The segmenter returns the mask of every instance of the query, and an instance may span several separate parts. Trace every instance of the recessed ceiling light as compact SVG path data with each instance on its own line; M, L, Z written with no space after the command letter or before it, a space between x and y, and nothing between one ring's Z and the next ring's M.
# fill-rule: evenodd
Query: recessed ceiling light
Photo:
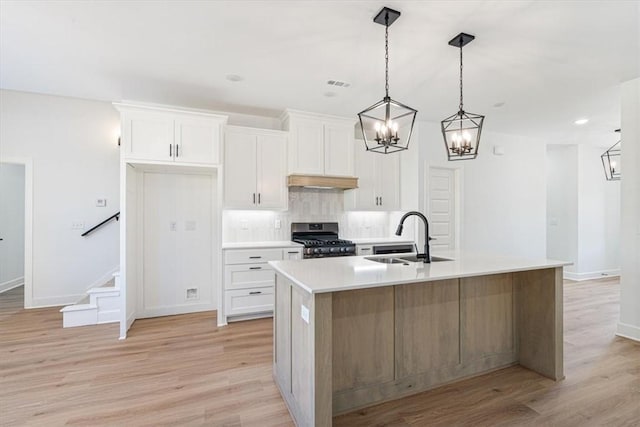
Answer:
M226 79L233 82L239 82L244 80L243 76L232 74L226 76Z
M505 102L503 101L501 102L495 103L492 107L499 108L505 105Z
M328 91L330 92L325 92L324 95L326 97L333 97L337 96L337 93L333 92Z
M575 123L577 125L583 125L585 124L590 120L586 118L580 118L582 119L575 120L574 124Z

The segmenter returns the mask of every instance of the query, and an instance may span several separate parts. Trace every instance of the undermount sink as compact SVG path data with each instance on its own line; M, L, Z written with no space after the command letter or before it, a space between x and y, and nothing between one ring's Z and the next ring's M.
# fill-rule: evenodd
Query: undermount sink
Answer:
M408 256L406 257L405 257L397 258L402 261L417 262L423 262L423 258L419 258L416 256ZM454 260L450 258L448 258L435 256L431 256L431 262L452 261Z
M407 261L398 258L386 257L366 257L364 258L368 260L386 264L400 264L409 265Z
M365 257L365 259L376 262L386 264L399 264L408 265L412 262L418 262L422 263L423 259L416 256L408 256L404 257ZM431 262L453 261L454 259L435 256L431 256Z

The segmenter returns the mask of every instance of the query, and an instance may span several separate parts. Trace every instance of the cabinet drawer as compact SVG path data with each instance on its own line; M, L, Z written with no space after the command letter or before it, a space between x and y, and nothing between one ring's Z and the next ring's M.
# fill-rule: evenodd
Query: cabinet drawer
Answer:
M225 254L225 264L238 264L261 263L266 263L267 261L278 260L282 260L282 249L250 249L248 250L227 250Z
M226 316L254 314L272 311L274 307L274 287L265 287L263 288L256 288L240 290L231 290L225 291L225 304Z
M225 265L225 290L255 288L269 286L274 286L275 282L275 272L267 265L269 264L261 264Z
M288 248L286 249L282 249L282 259L285 260L299 260L303 258L302 248Z

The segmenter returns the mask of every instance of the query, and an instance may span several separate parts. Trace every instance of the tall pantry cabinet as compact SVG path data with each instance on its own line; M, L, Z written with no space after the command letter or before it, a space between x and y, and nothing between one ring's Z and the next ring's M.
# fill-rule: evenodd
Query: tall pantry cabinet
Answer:
M228 118L210 112L169 107L119 103L113 105L121 112L121 187L120 266L122 282L121 293L122 297L120 337L124 338L133 321L138 318L218 309L218 297L215 286L221 271L220 259L221 233L220 212L222 191L221 166L222 132Z

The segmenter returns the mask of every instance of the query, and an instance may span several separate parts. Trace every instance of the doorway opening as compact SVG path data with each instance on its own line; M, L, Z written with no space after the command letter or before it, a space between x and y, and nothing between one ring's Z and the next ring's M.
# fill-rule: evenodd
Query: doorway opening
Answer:
M32 164L31 159L21 158L5 158L0 163L0 225L0 295L3 305L8 304L12 307L18 308L30 308L32 304L32 178Z

